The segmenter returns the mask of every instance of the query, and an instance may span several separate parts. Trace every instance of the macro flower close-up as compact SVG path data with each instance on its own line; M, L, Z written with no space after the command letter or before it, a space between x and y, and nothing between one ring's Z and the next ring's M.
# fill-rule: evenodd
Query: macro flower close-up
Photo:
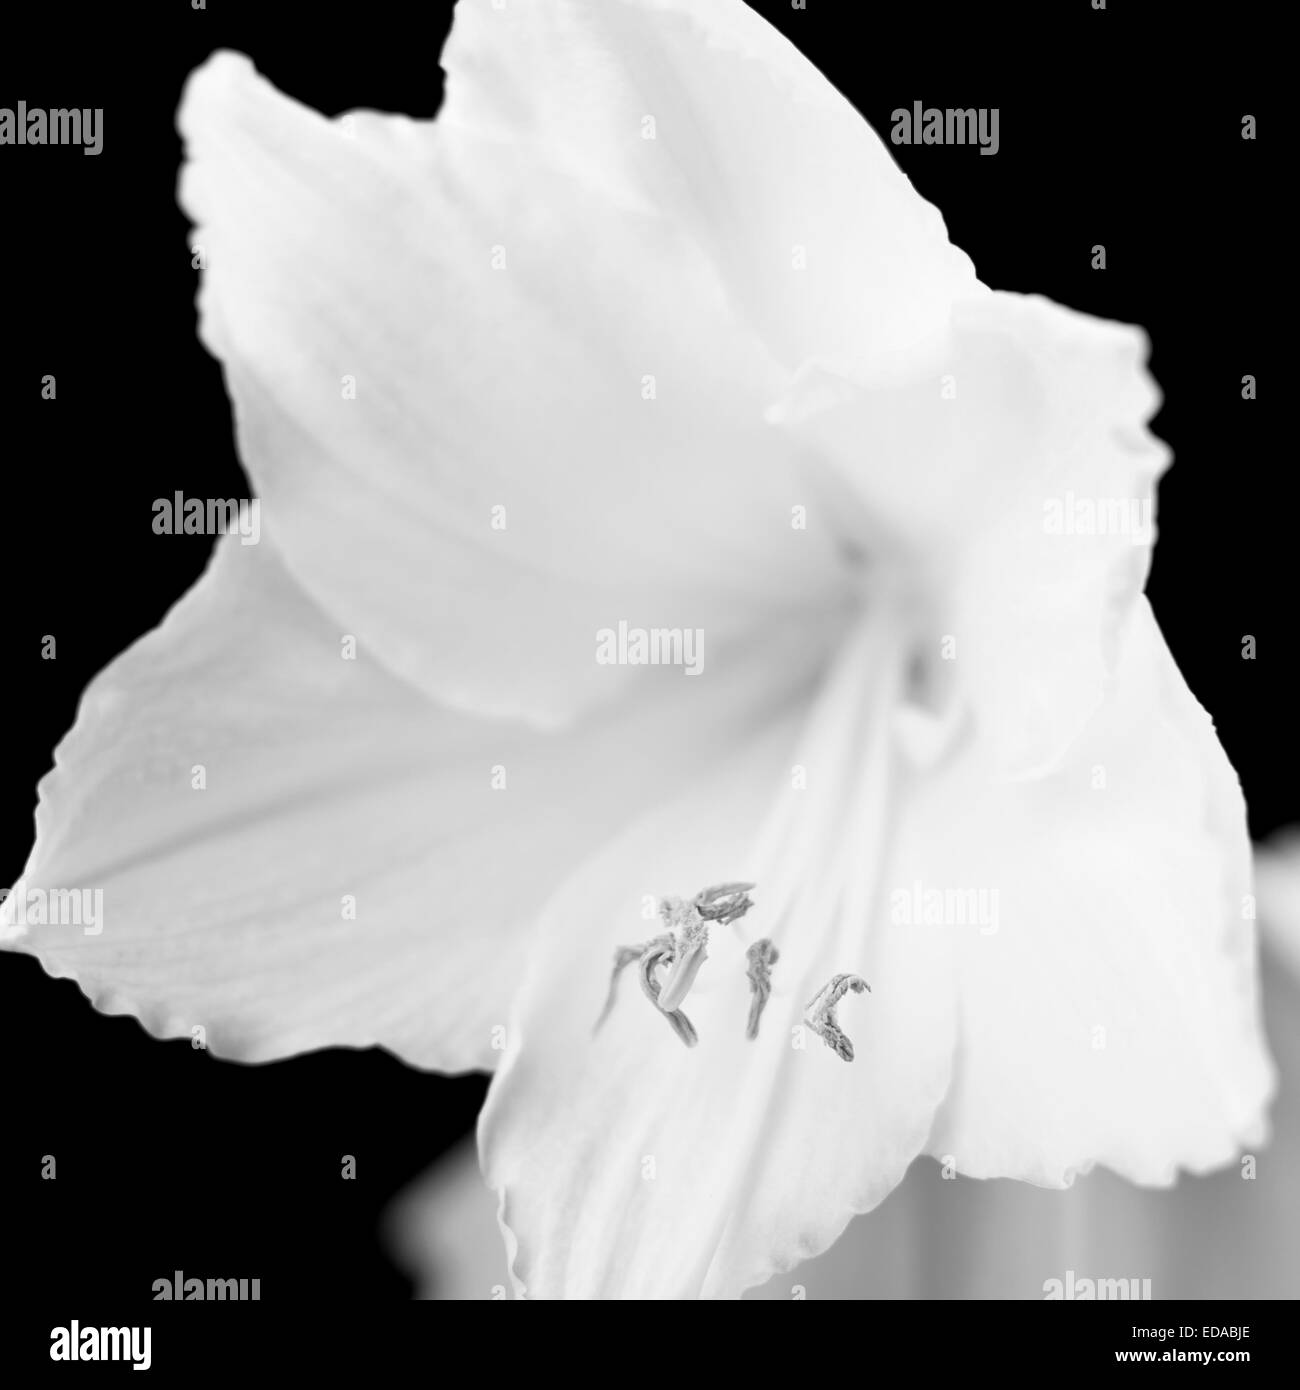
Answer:
M1095 1167L1142 1188L1215 1172L1266 1140L1275 1075L1262 1030L1250 845L1241 785L1148 602L1156 489L1171 452L1147 427L1160 403L1143 330L986 284L874 129L809 61L739 0L459 0L445 52L446 102L432 121L361 110L330 119L274 87L249 56L221 50L189 76L177 118L186 156L177 191L200 272L199 336L223 369L261 534L224 533L195 588L91 682L39 794L34 848L0 913L0 939L160 1038L201 1036L214 1057L262 1064L320 1047L380 1047L426 1072L492 1072L476 1138L516 1297L730 1299L825 1252L927 1155L953 1174L1064 1190ZM40 914L52 894L102 890L103 930Z

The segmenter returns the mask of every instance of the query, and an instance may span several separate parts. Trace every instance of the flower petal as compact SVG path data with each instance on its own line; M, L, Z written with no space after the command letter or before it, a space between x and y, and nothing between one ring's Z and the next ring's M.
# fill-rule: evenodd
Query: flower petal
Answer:
M1041 1299L1072 1271L1080 1295L1083 1279L1150 1279L1153 1298L1271 1298L1300 1296L1300 1198L1291 1179L1300 1159L1300 842L1293 832L1256 849L1264 1011L1270 1043L1279 1060L1281 1082L1270 1147L1247 1166L1183 1180L1170 1190L1140 1189L1103 1170L1082 1177L1067 1191L1046 1190L1019 1182L970 1180L927 1159L914 1163L898 1189L875 1211L854 1219L830 1250L746 1294L749 1299ZM500 1297L510 1285L492 1195L484 1185L472 1144L455 1148L399 1195L386 1219L395 1255L417 1281L417 1297L461 1300Z
M979 1177L1008 1176L1060 1187L1097 1162L1140 1184L1171 1184L1179 1167L1199 1174L1230 1161L1242 1146L1262 1143L1274 1078L1260 1023L1249 843L1240 788L1206 716L1182 680L1143 598L1122 637L1114 689L1052 775L1018 786L956 773L913 812L913 862L894 881L998 890L998 925L993 933L949 928L959 980L962 1025L955 1079L926 1151L955 1157L957 1171ZM978 808L978 837L972 841L972 809Z
M1252 923L1242 918L1249 859L1240 793L1205 717L1182 685L1142 599L1121 644L1114 690L1054 773L1033 782L1008 782L980 743L922 774L899 760L893 721L907 648L881 611L846 648L799 739L774 737L686 803L634 827L621 844L562 888L551 904L512 1017L506 1058L493 1083L479 1129L486 1179L499 1192L515 1281L530 1296L727 1297L828 1247L851 1216L881 1202L922 1147L975 1177L1011 1176L1058 1187L1098 1162L1139 1183L1168 1184L1179 1167L1203 1173L1260 1138L1272 1080L1254 996ZM610 950L634 938L634 894L648 879L677 894L731 877L757 882L747 934L772 937L781 952L758 1042L743 1038L748 999L741 945L716 934L699 985L682 1004L700 1039L687 1051L643 999L627 999L595 1040L584 1035L603 994ZM873 989L840 1005L857 1054L849 1066L798 1028L800 1006L839 972L859 974ZM758 832L758 807L775 802L780 835ZM806 773L806 792L779 791L793 762Z
M239 56L219 53L190 78L179 117L188 156L180 193L208 262L200 298L203 340L226 366L242 451L294 577L387 665L426 692L466 710L557 724L614 694L636 674L596 663L596 632L618 625L703 629L710 654L763 633L767 621L834 603L844 580L829 532L793 529L792 508L809 500L797 453L761 416L782 372L727 304L719 274L668 210L570 167L543 142L511 139L452 120L424 123L363 113L332 122L278 94ZM634 127L628 151L647 157Z
M807 725L779 729L696 789L694 797L643 821L563 888L550 905L512 1016L506 1055L491 1088L479 1129L486 1178L499 1193L516 1284L531 1297L727 1297L830 1244L851 1216L883 1199L921 1148L948 1081L957 1018L938 940L922 935L867 931L852 910L837 910L841 888L867 896L881 859L894 783L887 711L898 674L888 659L894 637L867 624L829 681ZM749 993L743 944L731 929L713 928L707 962L683 1007L699 1033L699 1046L687 1050L642 996L625 995L598 1036L591 1037L615 946L654 934L637 920L637 895L646 888L682 895L734 878L756 881L755 908L742 920L746 936L777 935L780 952L757 1039L746 1038ZM800 1006L841 969L861 973L877 992L842 1004L840 1020L857 1045L859 1060L847 1067L800 1023ZM861 802L846 805L842 767L860 752L850 783ZM774 838L759 826L770 807L782 833ZM848 736L861 724L866 747L854 750ZM835 878L840 850L853 861Z
M627 205L661 210L685 230L723 278L729 302L789 373L815 357L865 370L903 360L915 346L944 331L951 301L976 285L969 257L949 244L940 213L918 195L875 130L790 42L741 0L512 0L508 6L462 0L443 59L449 75L444 121L525 147L615 191Z
M232 537L220 542L208 573L155 630L95 679L41 789L36 844L20 883L23 899L58 889L103 890L101 931L19 920L17 892L3 906L5 944L34 951L52 974L73 976L102 1011L135 1013L156 1034L171 1036L202 1026L215 1052L253 1062L323 1045L386 1045L416 1064L453 1070L495 1063L493 1028L503 1022L537 906L573 865L643 806L678 789L804 682L819 638L794 634L791 666L771 676L769 655L715 668L697 681L670 667L645 672L644 702L621 705L573 739L443 712L376 663L363 645L348 660L348 636L298 591L269 543L245 548Z
M924 621L927 661L951 660L957 698L974 712L978 735L995 746L1006 774L1031 777L1048 769L1100 704L1113 669L1118 630L1145 584L1154 537L1154 484L1170 453L1143 428L1160 399L1143 365L1147 340L1139 330L1073 313L1044 299L998 292L961 300L953 308L949 343L920 364L861 385L815 373L798 383L776 412L795 436L818 449L856 489L873 524L872 548L904 576Z
M897 1191L876 1211L855 1220L827 1253L751 1292L751 1298L789 1300L795 1281L808 1299L1062 1298L1072 1279L1076 1297L1105 1297L1081 1281L1147 1279L1154 1299L1270 1299L1300 1296L1300 1196L1291 1177L1300 1163L1300 898L1300 842L1293 841L1256 847L1255 864L1262 941L1262 995L1269 1042L1279 1061L1280 1085L1269 1148L1211 1175L1182 1178L1173 1189L1142 1190L1103 1170L1080 1177L1068 1191L1050 1191L1015 1182L970 1180L928 1161L916 1162ZM436 1247L427 1237L410 1257L437 1297L477 1297L504 1276L482 1251L491 1241L491 1218L475 1195L472 1175L455 1173L453 1191L441 1190L449 1175L423 1180L406 1201L425 1233L459 1222L454 1241ZM475 1214L474 1230L466 1229L465 1213Z

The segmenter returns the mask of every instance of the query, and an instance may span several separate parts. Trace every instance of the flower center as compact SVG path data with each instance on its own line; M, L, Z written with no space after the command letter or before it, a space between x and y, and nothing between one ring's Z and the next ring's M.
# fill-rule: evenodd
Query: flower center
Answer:
M618 980L624 968L638 960L643 991L686 1045L693 1047L698 1040L694 1027L680 1008L707 956L709 926L716 921L725 925L740 920L754 904L748 893L754 883L728 882L703 890L692 899L664 898L659 907L668 932L638 946L616 947L607 1002L592 1031L597 1033L611 1012L617 997ZM668 965L669 974L661 986L656 974L661 965Z

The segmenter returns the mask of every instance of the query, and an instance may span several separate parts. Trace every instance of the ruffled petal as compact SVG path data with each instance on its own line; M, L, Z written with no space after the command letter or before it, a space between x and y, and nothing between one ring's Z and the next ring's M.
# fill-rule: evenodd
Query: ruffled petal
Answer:
M730 307L719 275L671 208L632 199L599 168L582 174L538 139L516 139L451 118L430 123L360 112L333 122L280 95L239 56L221 53L191 76L179 117L188 156L180 193L207 261L200 298L202 339L225 366L243 456L295 579L388 666L424 691L465 710L558 725L638 679L635 670L597 662L597 634L619 626L700 630L705 658L763 634L766 623L834 603L844 580L828 528L797 529L791 519L810 493L795 450L761 416L783 373ZM583 54L570 54L562 68L574 85L585 79ZM623 157L654 157L634 126ZM522 95L491 80L494 101L508 106ZM453 92L461 73L462 43L448 55ZM550 81L541 62L529 67L530 81Z
M753 1291L750 1297L783 1301L795 1292L809 1299L1117 1297L1097 1281L1124 1280L1122 1298L1146 1279L1153 1299L1271 1299L1300 1297L1300 1194L1291 1178L1300 1162L1300 893L1300 842L1293 833L1255 850L1255 875L1262 942L1261 970L1263 1009L1270 1046L1279 1063L1280 1081L1269 1146L1212 1175L1182 1178L1172 1190L1142 1190L1103 1170L1082 1177L1067 1191L1046 1191L1023 1183L969 1180L928 1160L915 1163L897 1192L875 1212L855 1220L827 1253ZM478 1175L449 1166L411 1192L407 1208L425 1236L415 1265L436 1297L476 1297L504 1278L502 1257L492 1262L491 1215L473 1189ZM454 1238L437 1246L427 1237L455 1221Z
M949 934L958 975L961 1023L954 1082L926 1151L954 1159L957 1171L979 1177L1007 1176L1060 1187L1098 1163L1140 1184L1169 1185L1180 1168L1203 1174L1264 1139L1274 1076L1260 1021L1249 841L1241 791L1207 716L1187 689L1142 598L1123 634L1115 688L1054 773L1038 782L1016 785L956 773L916 808L902 838L913 843L911 865L895 882L984 890L998 896L996 929L914 925L891 929Z
M443 712L392 675L297 589L270 543L245 548L232 537L220 543L209 571L163 622L95 679L40 791L36 846L0 921L5 944L37 953L51 974L73 976L101 1010L137 1014L152 1033L170 1037L202 1027L208 1046L221 1055L253 1062L325 1045L385 1045L416 1064L450 1070L494 1065L536 909L556 883L608 834L659 796L674 794L799 686L819 640L803 629L783 644L792 664L773 681L758 661L719 666L697 681L670 667L646 671L645 703L622 705L572 739ZM91 933L64 908L61 924L45 924L38 906L56 889L102 893L102 917Z

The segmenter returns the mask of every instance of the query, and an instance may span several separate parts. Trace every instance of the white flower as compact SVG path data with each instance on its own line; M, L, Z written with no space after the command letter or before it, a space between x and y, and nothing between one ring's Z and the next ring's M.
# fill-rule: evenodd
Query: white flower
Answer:
M227 370L242 453L264 507L261 545L224 540L195 591L93 683L42 791L26 885L104 889L103 933L41 925L10 933L109 1012L130 1011L161 1035L202 1027L217 1054L258 1061L325 1044L382 1044L425 1068L498 1067L479 1134L520 1285L532 1296L728 1296L817 1251L887 1194L919 1151L950 1156L958 1172L1061 1186L1096 1162L1145 1184L1222 1164L1257 1135L1272 1080L1258 1025L1245 823L1237 782L1141 598L1151 536L1060 534L1043 520L1053 498L1148 500L1166 453L1141 428L1155 404L1140 333L984 287L860 116L740 0L462 1L447 49L448 102L433 124L363 113L332 122L278 95L241 57L218 54L190 79L180 117L189 157L180 192L205 252L201 334ZM631 987L593 1038L615 948L656 936L641 904L731 880L754 882L753 906L665 989L699 1035L689 1049ZM704 632L703 669L598 663L595 634L623 624ZM914 891L997 893L997 927L896 920L889 904ZM848 1066L801 1025L803 1006L842 972L871 984L838 1005L856 1056ZM748 940L778 947L757 1038L749 1038Z

